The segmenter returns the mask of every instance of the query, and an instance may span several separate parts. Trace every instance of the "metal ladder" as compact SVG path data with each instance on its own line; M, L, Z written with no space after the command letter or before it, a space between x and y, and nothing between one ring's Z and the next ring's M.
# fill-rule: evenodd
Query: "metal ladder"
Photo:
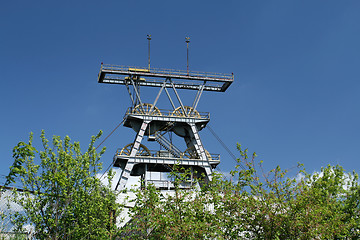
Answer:
M182 151L180 150L174 145L165 137L163 136L164 134L159 133L161 132L157 132L153 135L155 136L155 141L156 141L163 147L167 150L175 157L180 158L182 155Z

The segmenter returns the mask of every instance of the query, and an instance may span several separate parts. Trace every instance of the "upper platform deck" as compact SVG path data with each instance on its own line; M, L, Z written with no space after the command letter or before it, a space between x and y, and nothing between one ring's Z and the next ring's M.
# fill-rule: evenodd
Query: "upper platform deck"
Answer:
M213 73L190 71L189 72L181 70L166 69L137 67L114 65L106 64L102 64L98 76L98 82L103 83L127 85L131 83L132 80L141 86L157 87L161 87L164 85L169 88L173 86L178 89L183 89L198 90L203 86L203 91L210 91L225 92L234 80L234 75L232 74ZM172 80L170 81L164 81L166 80Z
M208 153L208 160L202 160L195 158L190 158L184 154L179 158L170 155L166 156L161 156L158 151L151 150L149 155L138 155L134 157L130 157L129 155L125 154L121 154L121 149L118 149L114 156L114 166L119 167L123 166L122 162L126 162L130 160L136 164L143 163L158 165L162 165L166 164L171 166L175 165L186 166L207 166L209 163L214 169L220 162L220 154L212 154Z

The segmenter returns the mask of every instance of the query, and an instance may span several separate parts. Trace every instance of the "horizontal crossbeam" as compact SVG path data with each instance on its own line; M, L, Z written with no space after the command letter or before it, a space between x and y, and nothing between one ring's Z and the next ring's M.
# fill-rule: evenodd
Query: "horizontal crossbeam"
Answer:
M101 83L115 84L124 85L129 84L129 81L119 78L109 77L107 77L98 82ZM178 89L182 89L197 90L199 89L199 85L195 84L177 83L173 85ZM143 82L145 81L141 82L137 82L137 84L141 86L154 87L162 87L163 82L149 81ZM222 92L224 91L222 87L220 86L205 86L203 91L211 91ZM169 83L166 83L165 87L170 88L173 86Z
M114 157L115 161L114 166L118 167L119 166L121 161L130 161L136 164L140 163L157 164L179 165L186 166L200 166L217 165L220 163L220 159L212 159L208 161L197 159L175 158L164 158L160 157L144 156L137 156L133 157L120 155L115 155Z
M234 75L232 74L209 73L201 72L189 72L189 74L185 71L178 70L156 69L151 69L131 67L112 65L102 64L98 77L98 83L120 84L123 85L130 84L130 76L139 86L162 87L165 79L171 79L173 82L176 88L181 89L200 90L200 86L204 86L204 91L211 91L224 92L231 84L234 80ZM166 83L165 87L172 87L171 83ZM120 74L124 77L119 77Z

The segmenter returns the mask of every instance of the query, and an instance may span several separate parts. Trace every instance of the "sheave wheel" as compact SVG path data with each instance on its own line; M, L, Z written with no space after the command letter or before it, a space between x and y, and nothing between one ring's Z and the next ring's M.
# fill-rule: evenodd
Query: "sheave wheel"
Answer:
M149 156L151 155L150 151L147 147L142 144L141 143L138 151L136 155L137 156ZM130 156L132 148L133 148L134 143L129 143L131 144L128 144L117 154L121 155L125 155Z
M180 106L173 111L172 116L183 117L201 118L201 117L198 111L195 109L189 106L184 106L184 111Z
M144 103L136 106L135 107L132 112L135 114L147 115L160 116L162 115L160 111L157 107L152 105L153 104L148 103Z

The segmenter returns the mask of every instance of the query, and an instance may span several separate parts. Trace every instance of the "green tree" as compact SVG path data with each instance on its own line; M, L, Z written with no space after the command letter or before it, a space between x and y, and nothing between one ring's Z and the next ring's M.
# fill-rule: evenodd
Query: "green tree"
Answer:
M201 191L195 188L185 190L181 188L181 183L188 180L189 171L174 165L174 170L171 174L175 188L172 192L161 192L156 189L154 185L148 185L141 189L136 190L137 197L135 206L131 210L132 221L123 228L125 239L203 239L210 236L214 236L211 228L216 225L210 223L213 218L213 214L207 206L210 204L207 191Z
M267 173L262 170L261 163L257 167L254 161L256 154L249 160L247 150L243 150L238 146L241 158L237 160L245 165L245 169L232 171L237 177L237 184L230 186L229 196L224 197L225 204L218 211L226 217L229 211L236 213L227 219L233 220L234 216L239 216L236 220L237 226L241 226L250 239L331 239L358 238L359 196L358 174L354 173L346 173L341 166L329 166L322 168L319 174L307 174L300 164L299 171L304 177L299 180L286 177L287 171L283 171L279 166ZM234 201L228 200L234 197L234 192L239 196L238 205L234 208ZM230 225L225 228L233 232L234 225ZM236 232L237 236L242 233Z
M215 173L211 182L201 187L201 192L197 189L186 190L179 188L176 182L174 192L166 194L157 190L151 185L137 191L137 203L132 210L132 223L125 226L124 231L127 231L129 239L359 239L359 192L358 175L354 173L347 173L339 166L329 166L322 168L319 174L307 174L300 164L297 172L304 176L300 179L287 177L288 171L284 171L278 166L269 172L265 172L262 168L262 162L256 163L256 153L249 157L247 149L243 150L238 144L240 156L238 163L233 171L231 180L224 179ZM186 172L181 174L177 173L176 181L183 181L187 179Z
M33 134L30 134L29 143L20 142L13 150L14 163L10 168L10 172L7 178L7 184L14 182L15 177L20 178L23 192L14 191L12 201L20 205L24 211L16 212L12 215L14 223L19 230L29 223L34 229L35 239L109 239L117 234L117 228L115 222L116 214L120 213L120 206L116 202L117 194L111 190L110 184L105 187L96 176L102 166L100 158L105 151L105 147L98 154L94 146L95 141L101 136L102 132L92 138L86 153L82 153L78 142L71 143L70 139L67 135L63 140L58 136L52 137L52 147L46 138L43 130L41 136L43 151L38 151L33 145ZM110 171L108 178L109 184L113 176Z
M117 229L114 220L121 209L115 200L117 196L109 187L102 185L95 175L101 167L99 160L104 150L97 154L93 144L100 136L93 137L87 152L81 154L79 143L70 143L68 136L62 140L58 137L53 138L53 148L49 147L43 132L41 138L45 149L38 153L32 144L32 134L29 143L19 143L14 149L14 163L8 178L9 182L14 181L14 177L20 176L25 192L21 193L15 192L14 201L21 205L25 211L14 215L14 221L19 228L30 222L35 228L36 238L43 239L108 239L117 235L124 239L358 239L360 234L359 213L360 190L357 173L346 173L342 167L329 165L316 174L307 174L300 164L297 172L303 176L299 179L287 177L288 173L278 166L269 172L263 170L261 161L257 162L255 153L249 156L247 149L243 150L238 144L239 156L238 163L231 173L232 177L229 181L215 172L211 181L206 184L202 183L200 188L182 189L180 183L187 181L189 172L176 166L171 176L174 181L175 190L171 192L160 192L152 184L136 190L137 197L135 206L130 211L132 219L121 230ZM40 164L36 165L33 160L40 156ZM113 176L110 172L108 180L109 184Z

